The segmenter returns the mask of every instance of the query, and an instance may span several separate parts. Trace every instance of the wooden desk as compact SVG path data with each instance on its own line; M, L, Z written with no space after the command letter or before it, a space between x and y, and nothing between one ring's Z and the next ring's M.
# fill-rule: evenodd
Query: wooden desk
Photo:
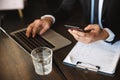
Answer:
M53 68L52 72L48 75L44 76L40 76L35 73L33 64L31 60L31 57L21 48L11 39L2 32L0 34L0 80L119 80L120 78L120 65L118 65L117 70L115 76L112 77L101 74L99 74L95 72L87 71L79 69L64 65L63 62L63 60L72 48L76 42L74 39L67 31L63 26L61 23L58 27L53 27L53 29L57 31L59 33L63 35L69 39L73 42L72 44L68 46L54 52L53 58ZM62 34L61 32L62 30Z

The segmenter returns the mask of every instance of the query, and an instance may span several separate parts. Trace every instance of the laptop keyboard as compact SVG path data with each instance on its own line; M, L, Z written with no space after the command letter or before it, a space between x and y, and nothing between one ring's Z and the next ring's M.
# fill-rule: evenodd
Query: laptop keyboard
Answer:
M49 42L43 38L39 35L37 35L33 38L31 37L27 38L29 37L26 37L25 33L25 29L24 31L19 31L21 32L13 33L15 34L11 36L14 38L24 49L25 47L25 51L26 50L30 53L34 48L39 47L46 47L52 48L56 47Z

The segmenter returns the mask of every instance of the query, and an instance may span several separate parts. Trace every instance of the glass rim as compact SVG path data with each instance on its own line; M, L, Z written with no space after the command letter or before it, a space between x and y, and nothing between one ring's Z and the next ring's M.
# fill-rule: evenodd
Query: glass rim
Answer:
M40 48L44 48L50 50L50 55L46 58L45 59L43 58L42 60L46 60L52 56L53 52L53 50L51 48L47 47L38 47L34 49L31 51L31 54L32 59L38 60L40 59L38 59L32 55L32 53L36 50Z

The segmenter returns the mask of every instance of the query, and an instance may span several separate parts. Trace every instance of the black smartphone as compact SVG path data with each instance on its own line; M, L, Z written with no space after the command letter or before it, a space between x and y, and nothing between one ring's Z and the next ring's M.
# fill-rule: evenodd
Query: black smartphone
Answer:
M92 30L85 30L81 28L80 28L77 26L67 25L63 25L66 27L72 29L78 30L82 32L90 32Z

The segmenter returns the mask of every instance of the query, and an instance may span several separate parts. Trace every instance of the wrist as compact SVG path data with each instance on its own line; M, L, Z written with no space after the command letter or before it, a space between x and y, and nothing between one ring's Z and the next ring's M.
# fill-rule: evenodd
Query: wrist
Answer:
M47 22L49 25L50 27L53 23L53 19L50 17L45 17L40 20Z
M108 28L104 28L104 30L108 35L108 36L105 40L105 41L110 42L112 42L114 40L115 34Z
M102 34L103 36L103 40L106 40L109 36L108 32L104 29L103 30L103 34Z

